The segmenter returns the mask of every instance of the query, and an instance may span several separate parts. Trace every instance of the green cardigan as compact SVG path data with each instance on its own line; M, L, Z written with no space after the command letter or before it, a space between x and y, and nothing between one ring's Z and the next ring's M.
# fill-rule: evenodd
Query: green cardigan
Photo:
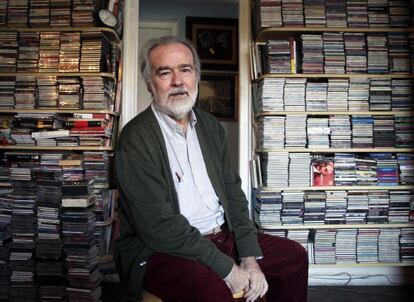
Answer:
M115 154L115 162L117 182L120 193L120 206L119 215L121 226L121 233L116 243L115 260L121 280L127 286L128 300L136 302L142 293L142 285L146 262L153 252L161 252L198 261L212 268L222 279L228 275L234 263L233 259L220 251L213 243L203 237L198 230L190 225L185 217L180 214L178 201L171 172L165 143L159 126L151 108L151 106L134 118L123 128ZM248 204L241 187L241 180L231 167L224 130L218 121L209 113L194 109L197 119L196 130L209 177L224 210L227 230L234 233L238 257L255 256L263 256L257 241L256 229L249 219Z

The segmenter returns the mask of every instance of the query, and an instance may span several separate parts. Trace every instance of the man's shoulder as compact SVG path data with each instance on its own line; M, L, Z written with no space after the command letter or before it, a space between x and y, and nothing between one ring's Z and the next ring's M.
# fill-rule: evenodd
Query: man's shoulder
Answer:
M123 128L122 127L122 132L128 133L131 132L138 132L146 128L147 127L151 126L151 124L155 119L155 118L152 111L150 107L148 108L137 115L125 124Z

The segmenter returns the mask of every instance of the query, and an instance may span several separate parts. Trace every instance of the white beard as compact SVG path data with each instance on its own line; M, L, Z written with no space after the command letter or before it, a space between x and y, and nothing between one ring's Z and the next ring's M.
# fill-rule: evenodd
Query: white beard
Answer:
M197 96L198 92L198 88L197 87L193 93L189 92L182 88L178 88L171 91L166 95L159 95L154 93L153 97L154 101L153 103L155 108L161 112L177 120L182 118L188 114L192 109L196 101ZM189 93L186 97L179 100L170 100L169 97L178 93Z

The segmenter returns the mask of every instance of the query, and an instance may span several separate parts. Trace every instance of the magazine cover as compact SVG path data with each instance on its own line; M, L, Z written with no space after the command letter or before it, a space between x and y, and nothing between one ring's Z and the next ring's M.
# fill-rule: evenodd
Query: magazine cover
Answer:
M333 186L334 184L334 163L332 158L317 158L312 161L312 186Z

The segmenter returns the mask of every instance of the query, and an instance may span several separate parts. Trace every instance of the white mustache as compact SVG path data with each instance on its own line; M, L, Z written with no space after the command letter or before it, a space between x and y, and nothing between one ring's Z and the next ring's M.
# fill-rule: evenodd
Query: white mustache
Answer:
M187 91L183 89L175 89L173 90L168 93L168 97L174 96L180 94L187 94L188 96L188 91Z

